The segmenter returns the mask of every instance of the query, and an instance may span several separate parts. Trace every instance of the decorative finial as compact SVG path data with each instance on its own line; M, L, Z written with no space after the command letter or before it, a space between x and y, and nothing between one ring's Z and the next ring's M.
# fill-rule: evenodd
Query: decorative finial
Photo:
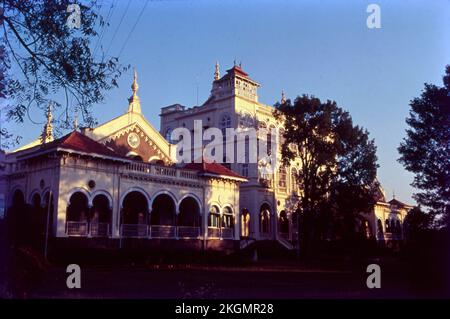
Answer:
M215 67L214 80L219 80L220 76L219 64L220 63L216 62Z
M282 104L286 103L286 99L285 95L284 90L282 90L281 95L281 104Z
M133 92L133 95L137 95L137 92L139 88L139 86L137 82L137 73L136 69L134 69L134 73L133 82L131 87Z
M234 62L234 66L236 66L236 59L234 59L233 64Z
M393 189L393 199L395 199L395 189Z
M52 112L52 105L53 104L49 103L47 108L46 115L47 120L45 125L41 136L41 140L43 144L46 143L53 141L54 137L53 136L53 130L52 123L53 119Z
M141 113L140 99L139 98L137 94L137 92L139 88L139 86L137 82L137 72L135 68L134 73L133 82L131 86L133 94L132 95L129 99L129 103L128 112Z
M239 63L239 68L243 69L242 68L242 62Z

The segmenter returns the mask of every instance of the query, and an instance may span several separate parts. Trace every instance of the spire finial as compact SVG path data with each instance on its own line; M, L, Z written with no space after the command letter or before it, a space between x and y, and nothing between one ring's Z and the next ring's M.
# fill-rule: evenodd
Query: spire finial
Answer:
M219 67L220 67L218 62L216 62L215 67L214 80L219 80L220 76L220 72Z
M393 189L393 199L395 199L395 189Z
M133 95L137 95L137 92L139 88L139 86L137 82L137 73L136 69L134 69L134 73L133 82L131 87L133 92Z
M141 112L140 100L137 94L137 92L139 88L139 86L137 82L137 72L135 68L134 71L133 82L131 86L133 94L132 95L129 99L129 103L128 112L142 113Z
M286 99L284 90L282 90L281 95L281 102L282 104L286 103Z
M41 138L42 143L47 143L53 141L53 130L52 123L53 119L52 112L52 105L53 104L49 103L47 108L46 115L47 120L42 133Z

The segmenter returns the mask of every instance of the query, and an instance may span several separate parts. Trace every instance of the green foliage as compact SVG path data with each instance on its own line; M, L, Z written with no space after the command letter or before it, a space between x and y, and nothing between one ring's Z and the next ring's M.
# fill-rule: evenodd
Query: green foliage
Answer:
M316 221L304 221L303 225L314 229L308 230L316 233L327 232L327 227L322 225L330 225L339 220L346 225L346 231L353 231L358 214L367 211L373 204L373 186L375 182L377 165L376 148L374 141L369 139L367 131L353 124L351 117L347 112L338 107L334 101L322 102L317 98L304 95L296 98L293 103L289 100L282 104L276 104L275 117L284 122L285 127L284 136L284 142L281 148L282 157L285 164L297 157L300 161L297 178L302 191L298 201L298 206L301 210L304 219L311 219ZM303 228L302 232L308 231Z
M446 73L443 80L445 86L441 87L431 84L426 84L421 96L413 99L410 103L411 110L406 121L409 127L406 131L406 135L398 149L400 155L399 162L403 164L406 169L414 174L413 186L419 190L414 196L418 203L429 208L429 212L436 217L437 225L448 223L450 214L450 64L446 68Z
M78 2L81 10L81 28L69 28L66 24L69 13L65 10L74 1L66 0L3 0L1 4L2 10L0 14L2 32L1 37L2 48L0 52L3 63L0 75L0 98L6 99L2 112L6 119L21 123L29 114L31 106L45 110L48 104L52 102L55 112L61 115L60 126L67 127L71 124L75 106L79 110L86 125L90 126L96 123L91 113L91 106L104 100L103 92L117 86L118 77L128 68L120 65L117 57L106 57L102 55L98 58L91 51L91 42L97 35L96 26L104 27L107 23L97 12L99 8L95 1L82 3ZM2 139L10 140L7 131L2 130ZM68 102L73 101L73 106Z

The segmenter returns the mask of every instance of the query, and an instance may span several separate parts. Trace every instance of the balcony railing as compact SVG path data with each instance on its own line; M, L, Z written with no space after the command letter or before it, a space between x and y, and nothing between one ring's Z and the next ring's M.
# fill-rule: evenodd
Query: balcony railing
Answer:
M187 226L157 225L135 224L120 224L120 236L126 238L141 238L184 239L199 239L203 238L201 227ZM109 237L112 232L111 227L109 223L90 223L86 221L82 222L66 221L66 233L68 236L79 237ZM207 238L214 239L234 239L234 228L208 227Z
M148 236L148 226L145 224L122 224L120 229L120 233L122 237L141 238L149 237Z
M69 236L73 236L77 237L86 236L88 235L88 222L86 221L81 222L73 221L67 221L66 224L66 234Z
M154 173L157 175L167 176L172 177L176 177L177 170L174 168L167 167L161 166L154 166Z
M233 239L234 237L234 229L232 228L221 228L221 238L226 239Z
M177 236L177 228L176 226L166 225L151 225L153 226L149 226L150 230L150 237L153 238L176 238Z
M109 230L110 226L109 223L90 223L89 230L89 232L90 236L95 237L108 237L110 232Z
M200 227L182 226L178 226L177 229L178 234L177 235L178 238L200 238L201 236L201 232Z
M218 227L214 227L210 226L209 228L208 226L208 232L207 234L208 238L215 238L219 239L221 235L221 229Z
M224 228L209 226L208 229L208 238L213 239L233 239L234 237L234 229L232 228Z
M137 172L137 173L153 175L166 177L171 178L193 180L198 180L197 171L193 170L177 168L158 165L148 163L136 162L130 162L125 166L124 170L130 172Z

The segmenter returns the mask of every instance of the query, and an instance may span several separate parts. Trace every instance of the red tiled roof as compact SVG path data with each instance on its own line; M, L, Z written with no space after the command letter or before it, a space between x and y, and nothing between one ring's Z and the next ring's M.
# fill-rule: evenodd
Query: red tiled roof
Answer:
M71 150L90 154L94 153L98 155L101 155L109 157L116 157L122 159L126 158L115 152L104 145L95 141L88 137L76 131L74 131L60 138L48 143L42 145L40 150L46 150L54 148L63 148Z
M244 77L248 77L248 75L245 71L244 72L242 68L236 65L231 68L232 69L227 70L227 73L236 73Z
M227 176L237 178L244 179L246 178L240 175L220 164L215 162L210 163L204 160L200 163L189 163L184 166L185 167L183 168L196 170L202 173L217 175L223 176Z

